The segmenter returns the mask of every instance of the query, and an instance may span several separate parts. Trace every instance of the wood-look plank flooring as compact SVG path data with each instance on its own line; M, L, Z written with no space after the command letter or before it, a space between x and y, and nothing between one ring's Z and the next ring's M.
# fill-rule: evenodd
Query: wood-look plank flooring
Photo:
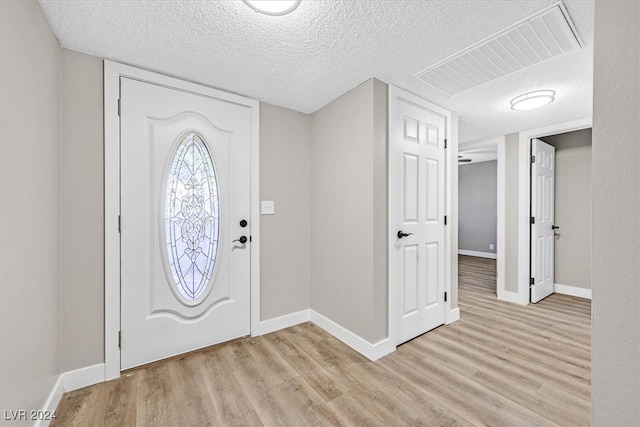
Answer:
M119 379L63 394L53 426L308 426L345 425L397 426L412 425L447 426L470 425L514 426L578 426L590 424L590 300L555 294L535 305L523 306L498 301L495 296L495 260L459 256L459 302L462 320L434 330L400 346L396 352L372 363L313 324L303 324L260 337L243 339L208 350L194 353L126 373Z

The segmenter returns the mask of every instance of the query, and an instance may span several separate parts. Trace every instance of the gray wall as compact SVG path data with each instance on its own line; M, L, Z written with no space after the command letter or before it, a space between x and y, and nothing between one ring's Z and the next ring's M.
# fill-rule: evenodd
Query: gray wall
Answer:
M556 231L555 250L555 283L581 288L591 289L591 242L592 238L591 227L591 128L578 131L540 138L556 148L555 186L555 224L561 227Z
M373 78L373 187L374 191L372 211L373 219L373 258L374 262L373 269L374 280L373 285L373 330L382 332L382 338L388 337L388 202L388 85Z
M310 190L311 170L310 119L309 115L264 103L260 103L260 186L261 200L275 200L275 215L261 215L261 321L310 308L311 260L311 197Z
M54 385L60 370L60 333L59 227L60 75L60 48L38 3L18 1L0 1L0 140L0 284L0 324L1 341L0 352L0 411L41 409Z
M505 290L511 292L517 293L518 289L518 239L519 191L518 187L519 183L519 133L511 134L505 136L505 211L504 215L505 221L505 258L504 262L505 268ZM523 213L525 216L529 213Z
M376 235L387 235L386 216L386 184L381 183L380 159L386 158L386 103L386 85L371 79L314 113L311 120L312 154L312 168L311 191L312 197L311 244L312 273L311 308L369 342L375 343L387 337L387 273L379 265L386 265L386 240Z
M489 161L458 166L459 177L458 190L459 215L458 240L459 249L479 252L496 253L497 227L497 161ZM494 244L494 249L489 249L490 244Z
M104 362L104 264L103 211L103 63L99 58L62 48L61 92L62 104L62 133L60 155L61 168L60 172L61 230L60 252L61 272L61 321L60 325L61 343L61 371L65 372Z
M640 29L640 2L607 1L595 3L593 144L592 149L593 245L592 277L593 293L592 338L592 422L594 426L640 426L640 173Z

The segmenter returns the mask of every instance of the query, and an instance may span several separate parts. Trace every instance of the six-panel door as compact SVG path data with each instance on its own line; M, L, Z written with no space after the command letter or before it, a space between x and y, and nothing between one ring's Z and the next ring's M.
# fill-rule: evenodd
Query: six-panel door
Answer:
M391 235L396 240L395 248L396 276L389 286L400 286L399 309L400 315L397 333L396 346L444 323L444 273L445 157L444 140L445 118L425 108L398 100L392 100L397 102L397 117L390 118L401 124L394 127L395 131L391 136L390 149L396 151L389 159L397 163L393 169L402 175L398 186L389 190L398 192L394 200L400 201L399 206L392 207L399 218L397 225L406 236Z

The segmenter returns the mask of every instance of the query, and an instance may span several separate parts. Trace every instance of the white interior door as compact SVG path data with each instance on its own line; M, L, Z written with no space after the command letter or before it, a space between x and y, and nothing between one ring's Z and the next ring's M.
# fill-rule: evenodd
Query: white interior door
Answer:
M250 237L250 224L242 222L250 220L250 108L210 97L121 77L121 370L250 334L250 241L237 241L241 236Z
M537 302L550 295L554 290L554 249L555 245L554 228L555 157L555 147L537 139L532 139L532 152L534 156L532 163L531 213L533 220L531 226L531 271L532 275L531 296L531 302Z
M391 232L390 259L390 285L395 292L395 322L394 345L398 345L444 323L445 257L445 117L413 102L408 102L399 98L390 98L390 102L395 103L391 108L390 123L390 163L389 167L390 181L390 203L389 220Z

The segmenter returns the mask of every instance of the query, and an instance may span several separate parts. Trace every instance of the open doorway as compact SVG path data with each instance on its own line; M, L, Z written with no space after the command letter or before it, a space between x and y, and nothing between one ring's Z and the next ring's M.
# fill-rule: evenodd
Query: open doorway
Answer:
M504 242L514 242L513 248L508 249L507 254L512 258L505 260L506 292L502 293L509 298L502 298L521 304L530 304L531 270L531 168L531 139L543 139L556 135L560 135L591 128L591 118L586 118L567 122L559 123L539 128L526 130L506 137L505 146L505 166L515 169L505 174L505 180L507 184L514 182L511 189L507 188L505 192L505 204L504 215L506 219L504 227ZM556 287L554 282L554 292L572 293L579 292L578 296L589 297L588 293L563 286ZM499 232L498 245L501 241L500 233L502 224L498 223ZM498 280L498 296L500 299L500 280ZM568 188L570 192L575 190L575 185ZM565 196L559 195L563 200Z
M465 271L471 269L483 277L483 285L493 296L497 295L496 282L496 266L498 258L498 167L499 163L498 146L503 142L504 138L494 138L465 143L460 145L458 163L458 249L460 274L466 274Z
M487 249L467 247L464 222L465 210L464 192L466 176L464 166L459 166L459 207L460 225L459 238L460 256L495 256L495 292L499 299L520 304L528 304L530 300L530 185L530 140L538 138L556 147L559 159L558 192L555 196L557 230L554 239L557 252L554 256L555 262L554 292L586 298L591 298L590 270L591 226L590 190L591 122L589 118L519 132L502 137L481 140L460 144L462 159L473 157L475 152L487 157L490 152L497 165L497 226L495 255ZM487 197L491 188L486 188L481 192ZM472 165L473 161L460 164Z
M552 253L551 266L547 266L550 275L551 285L550 293L556 292L591 299L591 128L538 137L532 141L533 146L538 140L555 151L554 171L553 208L553 229L548 230L551 236ZM532 224L531 276L534 283L539 281L538 275L542 265L547 263L542 260L537 260L536 240L532 231L537 227L550 225ZM532 187L532 218L534 216L537 194L534 175L531 176ZM531 302L538 302L540 295L536 296L533 288L531 295ZM531 168L533 173L539 159L536 159Z

